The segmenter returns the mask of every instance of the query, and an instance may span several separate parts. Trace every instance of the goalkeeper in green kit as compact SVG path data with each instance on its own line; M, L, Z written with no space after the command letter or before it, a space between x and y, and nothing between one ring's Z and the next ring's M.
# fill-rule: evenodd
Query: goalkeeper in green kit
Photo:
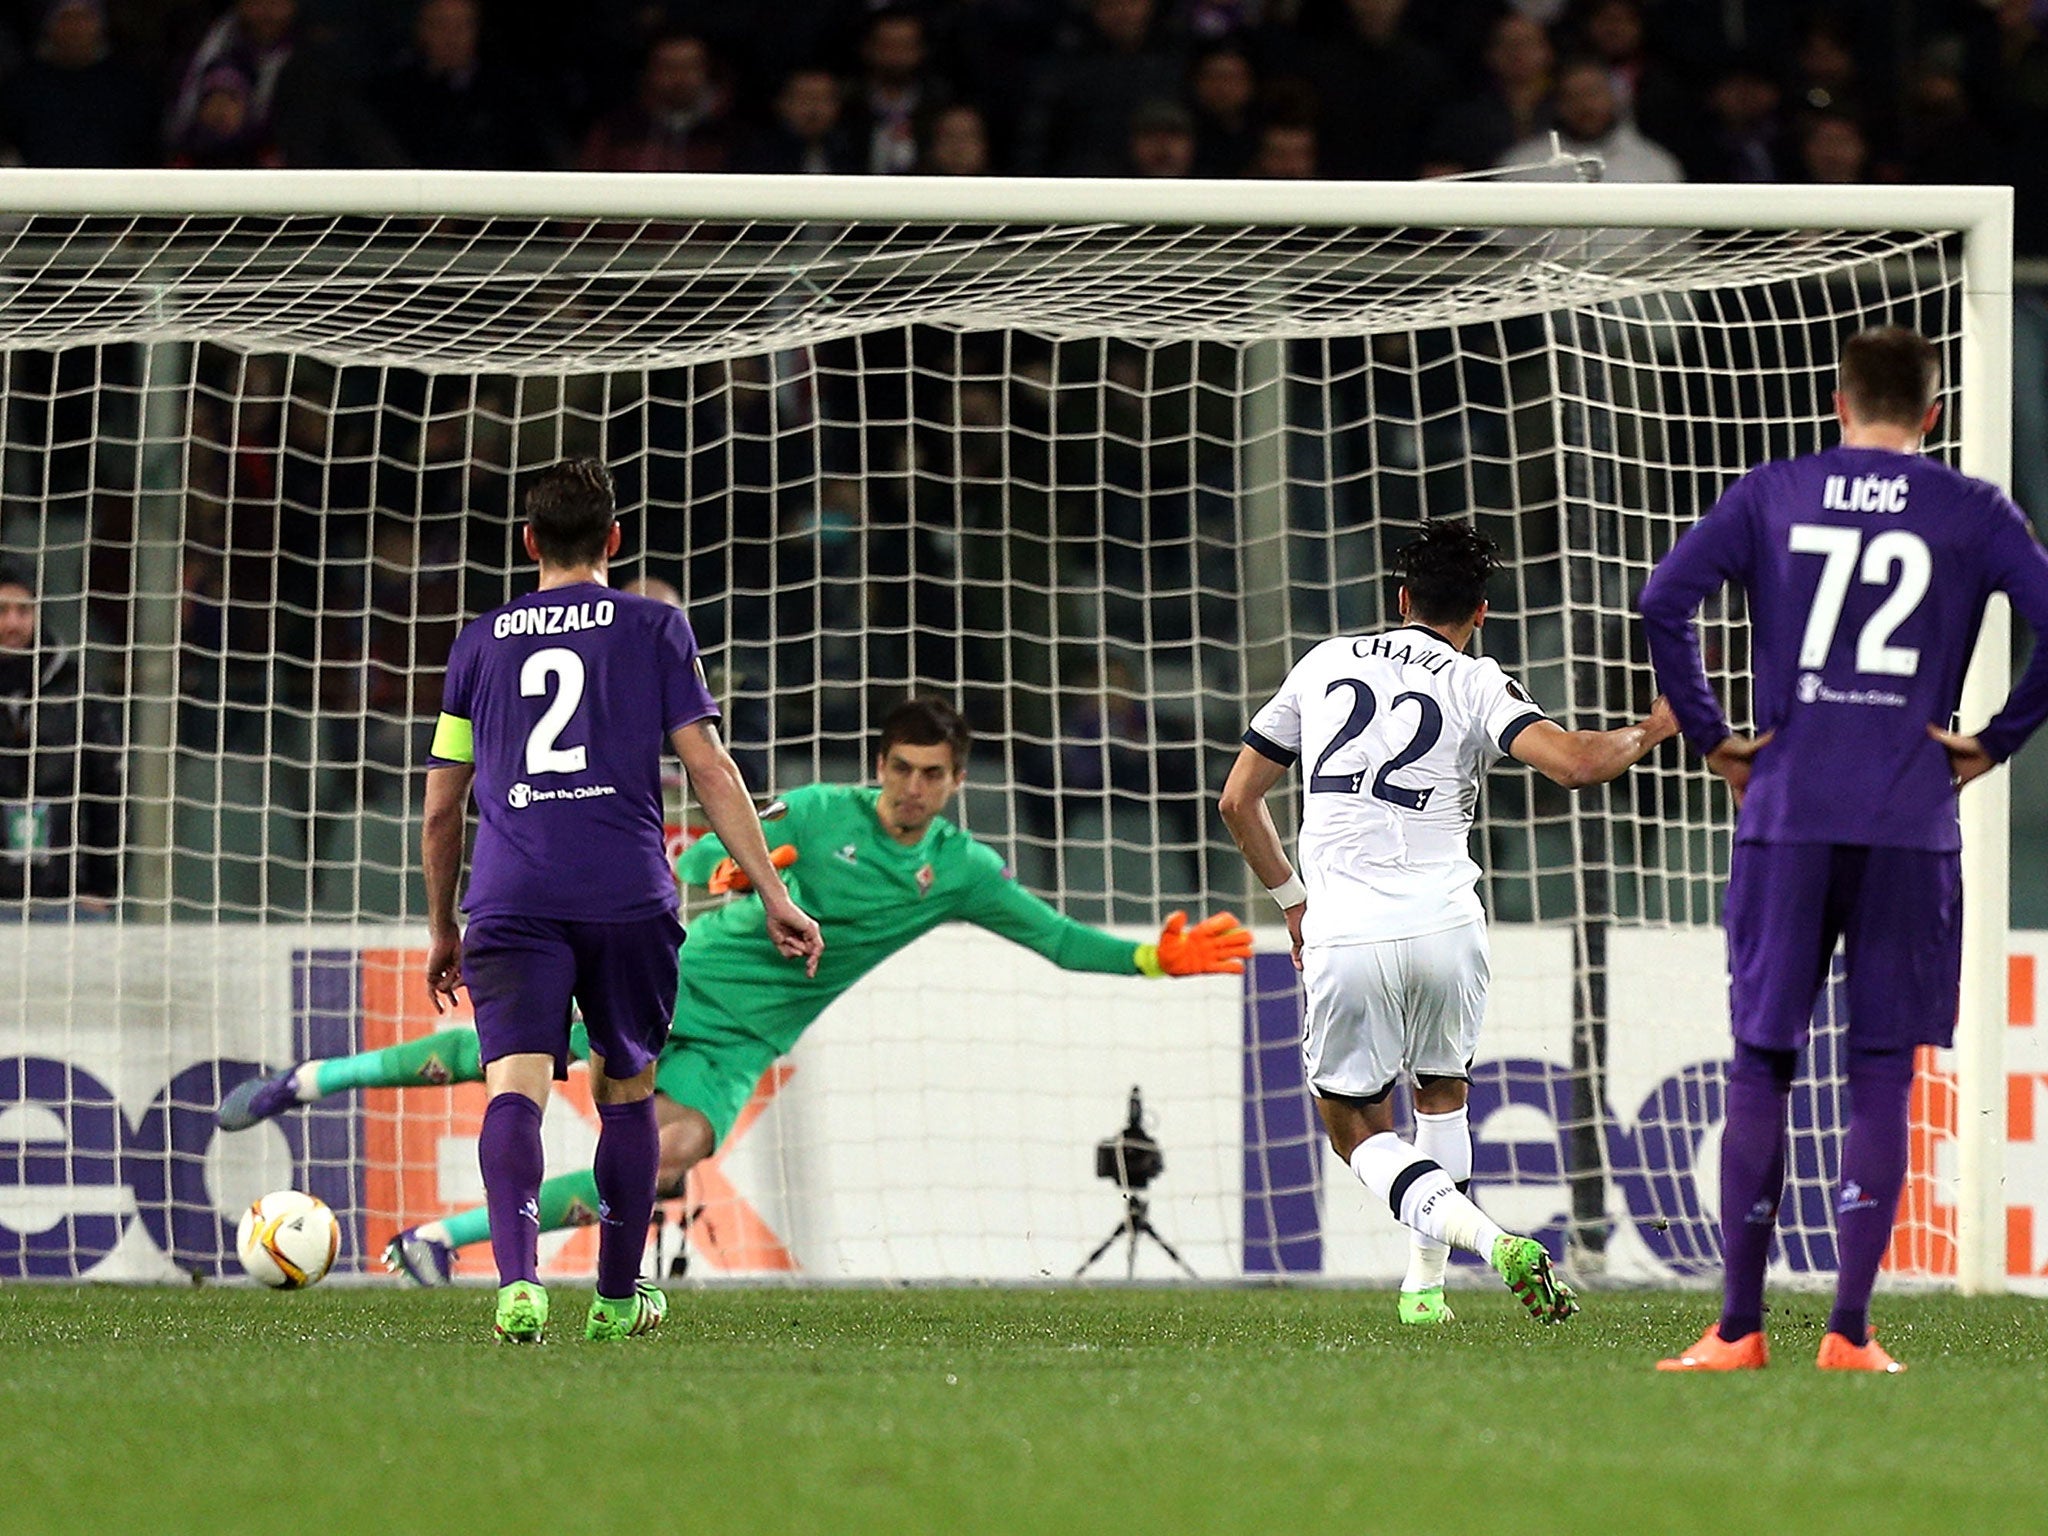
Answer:
M680 881L740 897L693 920L682 955L681 982L672 1032L655 1068L662 1197L682 1195L687 1172L721 1145L763 1074L837 998L885 959L944 922L966 921L1029 947L1066 970L1150 976L1242 973L1251 934L1226 912L1191 926L1176 912L1154 943L1135 944L1065 918L1011 880L1000 856L941 815L963 782L971 734L959 713L942 700L915 697L894 708L882 725L876 760L877 787L812 785L788 792L766 829L777 865L827 936L824 956L814 980L776 954L746 881L715 836L698 840L677 862ZM274 1077L242 1084L225 1099L218 1114L223 1129L238 1130L332 1093L365 1088L400 1088L482 1080L475 1034L460 1027L360 1056L306 1062ZM448 1282L454 1250L488 1238L488 1214L478 1208L402 1231L385 1252L386 1265L427 1286ZM593 1175L586 1170L546 1180L541 1189L538 1218L543 1232L588 1221L598 1207ZM580 1024L573 1033L576 1055L586 1051Z

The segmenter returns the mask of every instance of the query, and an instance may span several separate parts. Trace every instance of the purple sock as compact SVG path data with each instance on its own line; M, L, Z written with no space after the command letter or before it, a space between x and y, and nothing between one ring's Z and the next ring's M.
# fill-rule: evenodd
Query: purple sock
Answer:
M478 1137L478 1156L485 1187L492 1245L501 1285L538 1280L538 1196L544 1173L541 1107L521 1093L505 1092L490 1098Z
M597 1288L599 1295L617 1301L633 1296L640 1271L654 1203L659 1159L659 1130L652 1097L628 1103L598 1104L601 1128L592 1168L599 1196L600 1229Z
M1737 1041L1728 1081L1727 1114L1720 1155L1720 1191L1724 1262L1724 1308L1718 1329L1723 1340L1734 1341L1762 1328L1765 1273L1785 1183L1787 1106L1797 1054L1792 1051L1764 1051Z
M1849 1124L1843 1147L1837 1210L1837 1289L1828 1327L1858 1345L1867 1343L1869 1301L1882 1259L1889 1246L1908 1164L1910 1094L1913 1078L1913 1050L1861 1051L1851 1048L1847 1071L1850 1107Z

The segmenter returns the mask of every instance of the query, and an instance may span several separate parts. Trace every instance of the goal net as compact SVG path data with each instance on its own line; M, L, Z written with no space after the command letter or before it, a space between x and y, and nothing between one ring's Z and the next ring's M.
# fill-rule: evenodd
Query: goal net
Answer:
M1310 643L1391 621L1390 557L1428 518L1473 518L1507 555L1480 644L1567 725L1604 728L1641 715L1654 689L1630 602L1659 555L1743 468L1829 442L1836 346L1856 328L1901 321L1937 339L1949 364L1937 455L1998 477L2005 410L1997 196L1771 188L1732 205L1697 188L1331 187L348 175L9 177L0 231L1 553L33 575L47 642L79 667L34 685L34 779L8 781L8 862L35 918L0 934L0 1276L232 1274L234 1215L265 1188L309 1188L344 1216L343 1268L371 1269L393 1231L481 1199L474 1154L482 1092L436 1050L416 1087L343 1093L238 1136L214 1131L219 1096L250 1075L430 1036L417 853L421 766L453 633L530 581L516 543L521 475L567 454L601 455L617 472L628 532L614 576L672 583L703 642L736 756L759 794L867 776L879 716L912 690L956 698L978 733L957 818L1066 915L1145 939L1175 909L1272 922L1212 808L1246 719ZM1109 1237L1092 1274L1177 1274L1162 1245L1126 1239L1132 1196L1197 1275L1396 1277L1406 1241L1318 1142L1298 1060L1299 989L1273 927L1247 977L1171 982L1072 973L973 929L943 930L878 968L762 1080L728 1143L666 1210L657 1261L698 1275L1025 1280L1072 1274ZM1474 1083L1477 1198L1590 1273L1677 1282L1713 1272L1726 993L1717 919L1730 807L1696 760L1669 748L1617 784L1571 796L1520 770L1488 780L1475 841L1494 930L1494 987ZM1996 1285L1995 1148L1957 1140L2000 1081L2003 811L1988 788L1976 813L1971 992L1962 1050L1924 1061L1898 1276ZM1832 1269L1831 1184L1844 1115L1833 987L1800 1088L1778 1265L1792 1275ZM1097 1144L1124 1127L1134 1084L1165 1171L1138 1191L1097 1177ZM1732 597L1704 615L1707 664L1740 723L1747 628ZM579 1068L547 1117L551 1172L586 1165L596 1131ZM97 782L66 708L115 732L119 784ZM588 1274L595 1243L570 1230L544 1248L552 1273Z

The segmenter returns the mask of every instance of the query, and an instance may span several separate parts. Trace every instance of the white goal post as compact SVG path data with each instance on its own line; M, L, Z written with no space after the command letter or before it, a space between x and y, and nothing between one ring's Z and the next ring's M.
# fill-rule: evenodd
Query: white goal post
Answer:
M674 573L779 784L858 771L880 699L915 685L962 690L995 713L963 812L1053 902L1137 932L1175 905L1236 906L1247 890L1206 815L1226 731L1305 643L1379 612L1386 556L1419 516L1480 514L1519 563L1488 636L1571 724L1626 714L1648 677L1626 610L1650 563L1751 457L1821 446L1834 342L1886 318L1925 324L1950 361L1936 450L1971 475L2011 481L2011 191L2001 188L1286 183L393 172L68 172L0 170L0 348L10 360L0 550L39 561L57 627L99 659L93 687L127 712L126 888L113 930L76 921L0 932L0 1103L0 1274L151 1274L147 1245L208 1271L215 1221L252 1182L331 1175L353 1198L350 1263L414 1204L413 1169L453 1155L383 1102L246 1156L193 1128L227 1078L348 1033L278 1035L274 1016L321 1017L319 955L403 953L418 909L404 776L416 765L429 632L517 584L504 542L513 476L564 451L618 452L676 532L643 539L648 574ZM1024 1013L1077 1009L1023 1100L947 1098L969 1067L916 1019L951 966L885 970L797 1082L820 1085L733 1167L808 1274L1028 1278L1098 1225L1087 1172L1042 1173L1093 1122L1069 1092L1163 1067L1200 1142L1175 1219L1207 1272L1292 1273L1283 1227L1316 1222L1324 1272L1375 1274L1385 1246L1338 1236L1313 1149L1278 1159L1258 994L1187 990L1217 1013L1209 1052L1180 1040L1159 991L1006 970ZM1621 1167L1641 1144L1600 1106L1628 989L1714 990L1718 974L1646 972L1614 929L1710 931L1728 808L1693 762L1575 807L1489 789L1488 900L1529 927L1529 972L1502 994L1558 1026L1503 1070L1503 1105L1554 1104L1559 1149L1528 1158L1501 1133L1502 1180L1568 1191L1548 1219L1587 1253L1680 1207L1719 1087L1649 1062L1634 1092L1667 1093L1687 1169ZM1992 774L1964 795L1965 971L1941 1192L1943 1257L1898 1268L1976 1294L2005 1288L2007 776ZM918 1231L890 1162L924 1182L989 1118L1018 1121L1032 1169L967 1166L959 1210ZM2009 687L2009 618L1994 602L1966 684L1962 721L1980 726ZM817 1137L871 1140L870 1183L831 1184ZM1702 1275L1701 1253L1627 1242L1647 1278ZM1150 778L1117 780L1113 711L1132 710ZM1740 613L1711 616L1719 684L1742 674ZM1097 1056L1089 1029L1131 996L1130 1055ZM1087 693L1099 754L1077 753L1072 699ZM371 961L354 961L339 1010L361 1009Z

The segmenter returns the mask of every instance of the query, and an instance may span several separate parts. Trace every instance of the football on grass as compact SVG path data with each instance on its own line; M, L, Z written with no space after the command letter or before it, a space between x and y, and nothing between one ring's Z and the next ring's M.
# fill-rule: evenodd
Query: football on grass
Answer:
M239 1222L236 1247L245 1273L268 1287L285 1290L310 1286L325 1276L338 1254L340 1227L329 1206L314 1196L287 1190L265 1195L249 1207Z

